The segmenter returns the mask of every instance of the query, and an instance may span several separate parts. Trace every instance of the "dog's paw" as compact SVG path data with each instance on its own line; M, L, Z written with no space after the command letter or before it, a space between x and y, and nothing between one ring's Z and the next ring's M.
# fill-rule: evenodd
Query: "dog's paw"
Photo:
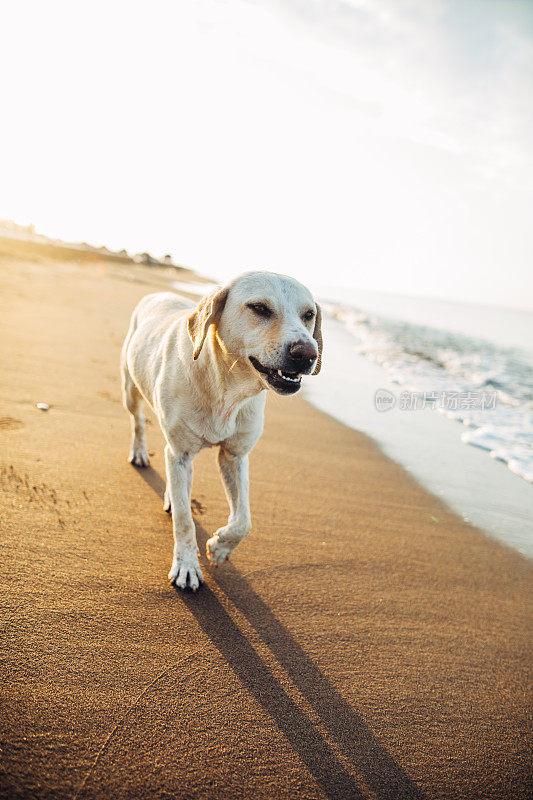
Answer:
M130 463L135 466L142 467L148 467L150 463L149 455L145 448L136 448L131 451L129 458Z
M208 540L206 544L206 555L211 565L216 567L223 563L235 549L237 543L235 542L221 541L217 533Z
M178 588L182 589L189 588L195 592L204 581L204 577L201 570L197 559L189 558L173 562L171 569L168 576L170 582Z

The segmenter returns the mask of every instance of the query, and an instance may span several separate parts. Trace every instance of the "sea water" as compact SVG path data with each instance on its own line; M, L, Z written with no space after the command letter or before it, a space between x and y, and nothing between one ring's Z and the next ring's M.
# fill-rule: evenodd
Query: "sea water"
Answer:
M325 348L323 370L317 378L304 383L307 399L342 421L376 438L385 452L409 470L420 481L466 518L529 556L533 554L533 312L374 293L313 287L323 307Z

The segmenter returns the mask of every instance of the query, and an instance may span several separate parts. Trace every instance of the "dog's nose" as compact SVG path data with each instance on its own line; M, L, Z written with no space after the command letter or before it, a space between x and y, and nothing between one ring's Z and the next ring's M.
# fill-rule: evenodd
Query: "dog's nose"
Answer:
M294 364L297 372L302 372L310 368L312 364L316 359L318 354L316 347L312 342L306 341L298 341L289 345L289 357Z

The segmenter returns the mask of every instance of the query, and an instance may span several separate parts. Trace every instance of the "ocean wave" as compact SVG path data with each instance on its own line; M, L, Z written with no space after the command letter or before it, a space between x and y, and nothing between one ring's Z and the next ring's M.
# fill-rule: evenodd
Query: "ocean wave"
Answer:
M407 392L423 397L427 405L433 403L436 410L458 421L469 429L462 434L462 442L487 450L492 457L506 463L510 470L529 482L533 482L533 364L519 348L502 347L492 342L459 333L368 313L347 305L326 302L321 304L326 313L342 322L354 337L356 352L381 365L387 371L389 378ZM456 403L449 402L455 397Z

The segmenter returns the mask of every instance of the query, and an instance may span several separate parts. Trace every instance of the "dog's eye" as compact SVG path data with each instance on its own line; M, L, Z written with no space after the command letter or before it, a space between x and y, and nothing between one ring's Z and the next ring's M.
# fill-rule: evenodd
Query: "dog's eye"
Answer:
M313 310L310 309L303 314L303 318L305 321L309 321L313 319L315 316L315 314Z
M247 305L255 314L264 318L271 317L273 313L269 307L261 303L251 303Z

